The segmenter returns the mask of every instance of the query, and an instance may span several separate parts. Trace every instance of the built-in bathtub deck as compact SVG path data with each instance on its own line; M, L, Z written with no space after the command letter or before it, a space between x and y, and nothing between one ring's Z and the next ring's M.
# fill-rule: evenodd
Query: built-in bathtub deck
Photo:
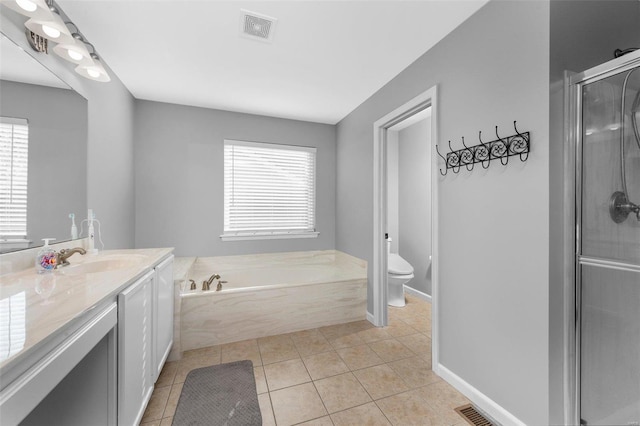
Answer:
M192 263L187 276L177 277L176 284L181 290L179 303L176 303L179 331L176 341L181 351L315 328L324 326L366 319L367 277L367 262L334 250L320 251L198 258ZM210 291L201 291L202 281L215 273L220 275L226 281L221 292L215 292L215 281ZM198 291L189 291L189 279L193 279L198 285Z

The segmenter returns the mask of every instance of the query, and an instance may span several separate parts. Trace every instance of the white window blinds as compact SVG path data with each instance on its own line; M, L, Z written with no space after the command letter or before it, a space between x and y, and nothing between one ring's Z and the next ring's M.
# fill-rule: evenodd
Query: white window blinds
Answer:
M233 239L233 237L262 237L266 238L316 236L315 227L315 181L316 149L314 148L229 140L225 140L224 147L224 232L223 239Z
M23 239L27 237L27 185L28 163L28 125L27 120L21 119L0 117L0 239Z

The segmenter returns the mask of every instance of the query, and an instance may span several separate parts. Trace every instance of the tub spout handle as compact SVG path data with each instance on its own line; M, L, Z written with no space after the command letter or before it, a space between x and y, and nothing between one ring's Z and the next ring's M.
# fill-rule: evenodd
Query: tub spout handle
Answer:
M219 281L216 288L216 291L221 291L222 289L222 285L223 283L227 283L227 281Z
M196 290L197 288L196 282L192 279L189 280L191 284L190 285L190 290Z

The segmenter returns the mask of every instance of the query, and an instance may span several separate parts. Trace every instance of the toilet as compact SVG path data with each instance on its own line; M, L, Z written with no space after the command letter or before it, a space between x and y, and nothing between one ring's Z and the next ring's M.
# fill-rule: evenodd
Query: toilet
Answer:
M404 287L402 286L414 278L414 269L410 264L397 253L391 253L391 240L390 237L387 241L388 262L387 260L388 268L388 301L388 305L396 307L405 307Z

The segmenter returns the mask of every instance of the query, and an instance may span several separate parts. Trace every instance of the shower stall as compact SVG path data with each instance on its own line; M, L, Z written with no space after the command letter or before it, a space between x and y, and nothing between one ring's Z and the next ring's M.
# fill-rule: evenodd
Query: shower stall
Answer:
M573 222L575 226L574 253L575 308L573 393L571 397L574 422L586 425L640 425L640 50L629 54L569 78L569 90L572 115L571 128L575 170L574 188L575 206Z

